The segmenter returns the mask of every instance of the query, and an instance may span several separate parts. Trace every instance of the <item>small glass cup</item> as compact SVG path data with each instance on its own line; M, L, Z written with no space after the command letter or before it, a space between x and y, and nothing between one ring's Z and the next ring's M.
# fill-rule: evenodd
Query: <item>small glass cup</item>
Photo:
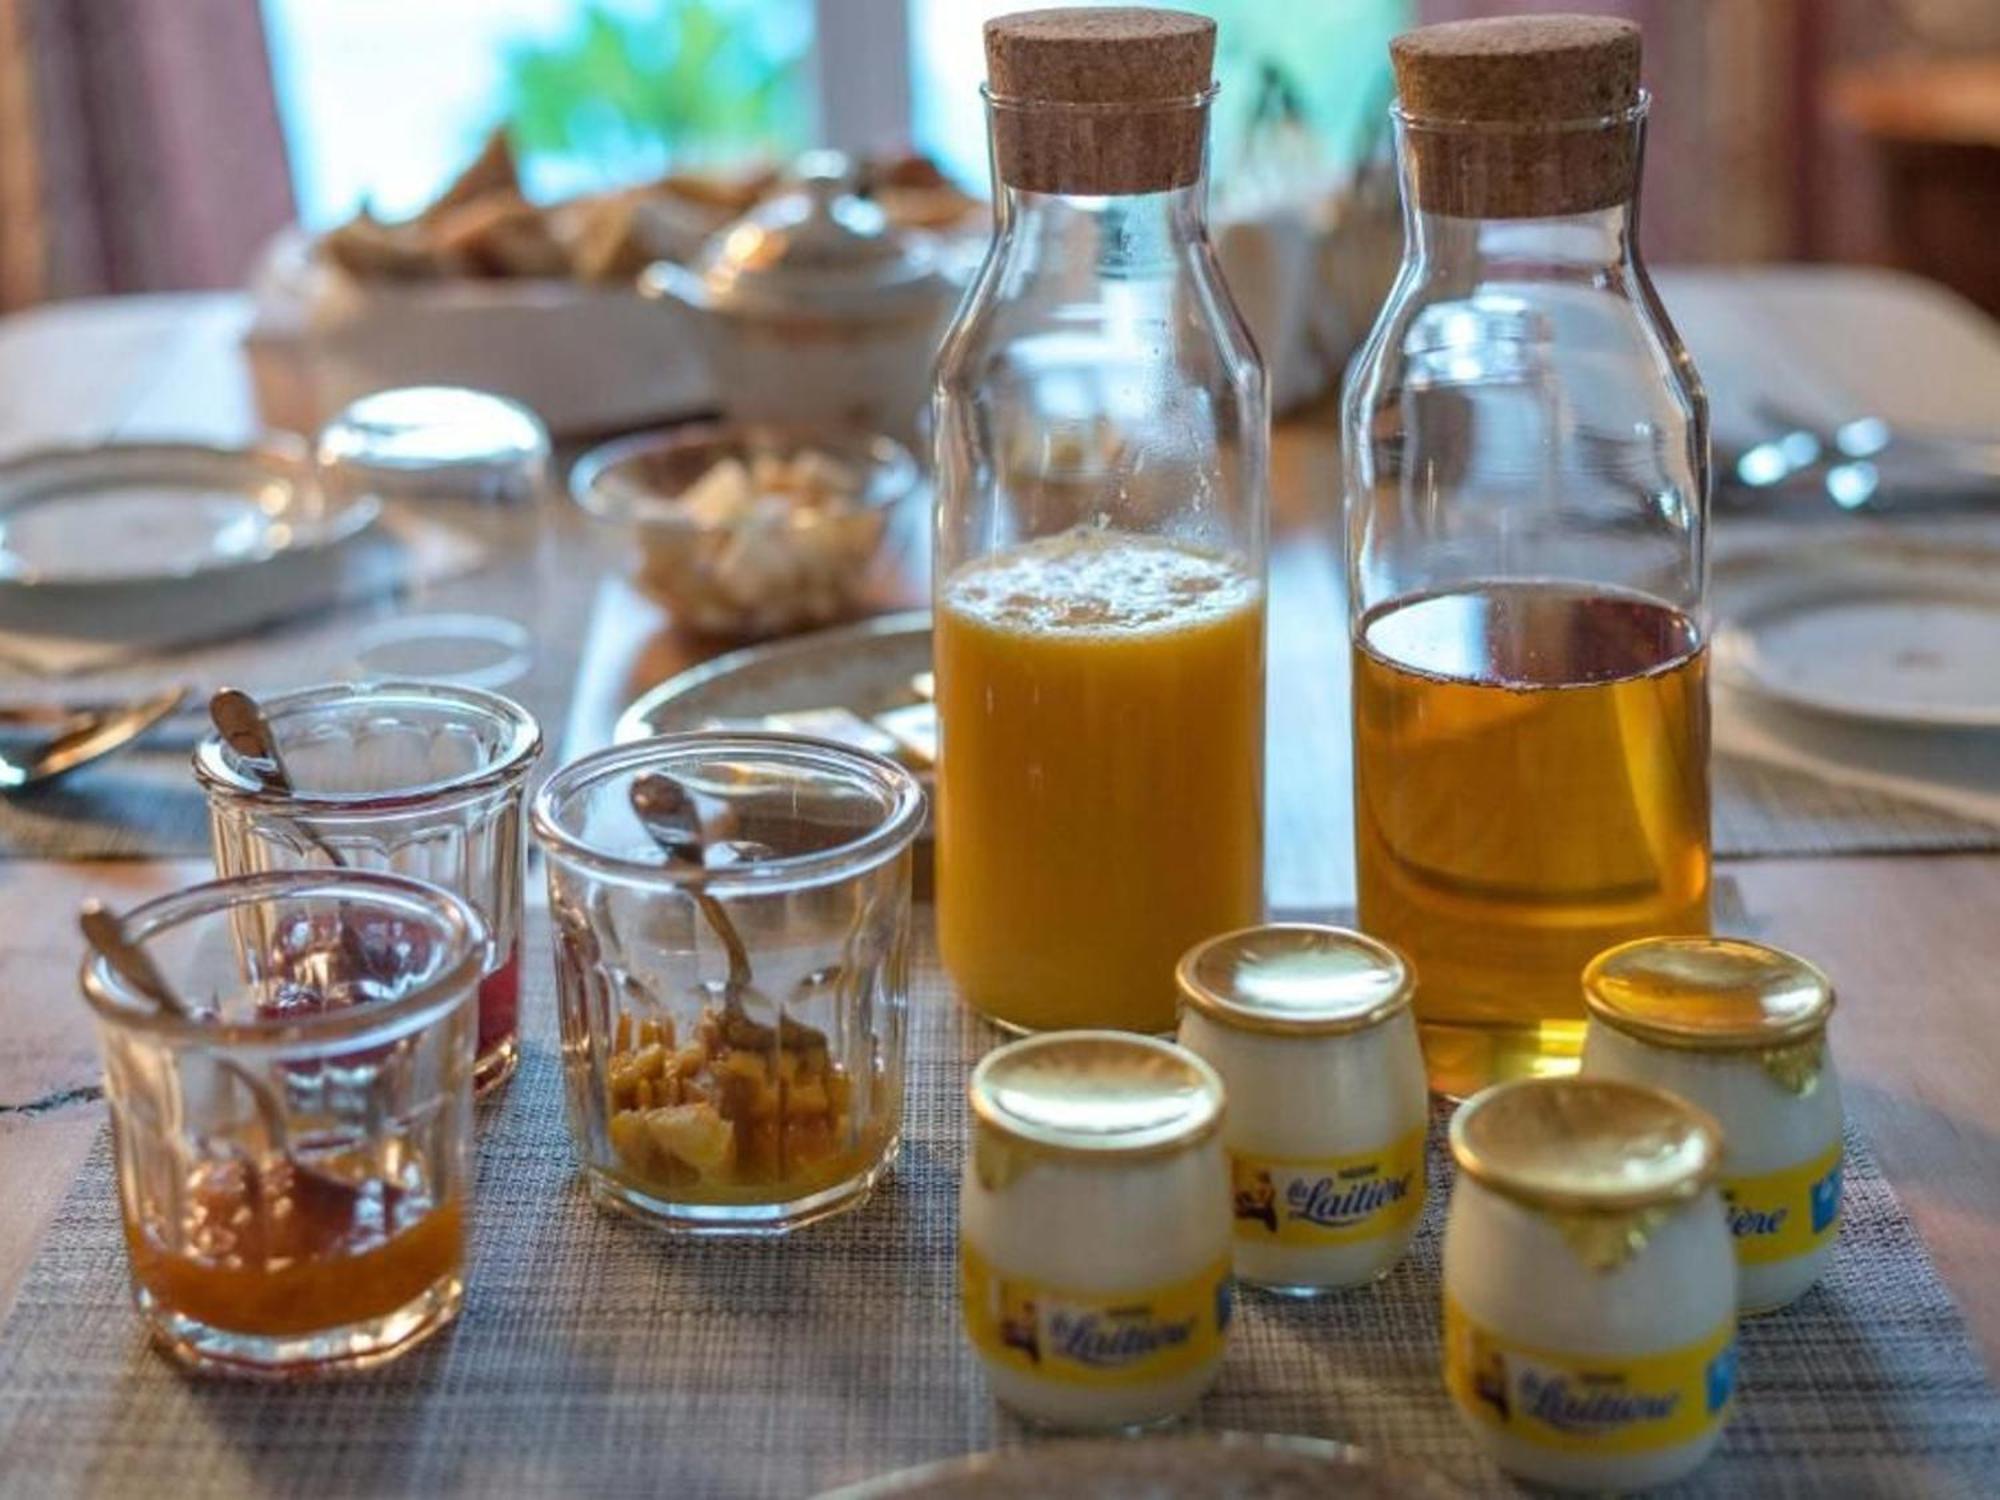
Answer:
M211 882L150 902L126 915L125 932L196 1015L182 1017L155 1004L96 953L85 959L80 982L99 1029L135 1302L160 1347L187 1366L281 1379L374 1365L398 1355L454 1317L462 1295L471 1125L472 999L489 954L484 921L460 896L397 875L297 869Z
M353 670L359 678L429 678L494 689L517 680L531 669L547 596L546 501L551 493L551 439L542 421L524 405L490 393L458 387L425 386L374 391L345 407L319 432L314 447L315 474L322 491L344 501L379 500L390 512L441 524L481 550L480 612L460 612L450 606L464 591L416 584L415 597L395 600L387 614L356 632Z
M911 845L923 819L924 793L907 770L875 754L792 735L695 733L661 737L596 753L554 773L534 802L533 829L547 861L571 1127L590 1189L600 1203L673 1230L774 1235L862 1203L894 1156L900 1134L911 900ZM709 862L670 858L633 811L634 782L661 772L679 782L698 810ZM718 860L720 841L740 858Z
M480 912L492 936L492 968L480 982L475 1086L483 1094L508 1079L517 1065L526 782L542 743L536 720L513 701L480 689L435 683L383 682L315 686L262 703L294 786L290 796L271 792L218 735L210 735L195 752L196 775L208 795L214 863L223 877L276 869L332 866L391 871L429 881L462 895Z

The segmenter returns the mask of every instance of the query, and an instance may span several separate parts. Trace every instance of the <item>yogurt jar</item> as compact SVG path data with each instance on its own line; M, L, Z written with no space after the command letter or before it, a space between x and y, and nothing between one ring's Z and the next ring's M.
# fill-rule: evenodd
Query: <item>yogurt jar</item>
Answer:
M1310 1295L1369 1282L1386 1273L1405 1253L1420 1217L1426 1195L1425 1148L1429 1106L1423 1061L1410 1005L1414 975L1394 948L1355 931L1308 924L1275 924L1224 934L1190 949L1177 969L1182 1005L1179 1040L1221 1075L1231 1104L1223 1135L1231 1171L1235 1271L1240 1280L1289 1294Z
M969 1087L972 1133L960 1200L961 1303L967 1331L998 1399L1029 1421L1074 1430L1128 1429L1166 1422L1190 1410L1213 1383L1223 1358L1232 1305L1228 1169L1221 1142L1223 1083L1204 1061L1169 1041L1119 1031L1045 1033L998 1048L976 1066Z
M1796 1300L1818 1280L1832 1257L1838 1232L1842 1182L1842 1105L1825 1029L1835 1003L1832 986L1820 969L1782 950L1738 939L1661 936L1628 943L1604 952L1585 969L1583 984L1589 1019L1581 1065L1584 1073L1657 1085L1698 1105L1719 1120L1725 1138L1720 1180L1739 1269L1739 1302L1742 1312L1770 1311Z
M1492 1087L1461 1106L1450 1127L1450 1148L1459 1168L1444 1239L1444 1362L1446 1387L1468 1429L1496 1464L1518 1476L1562 1489L1622 1490L1669 1483L1694 1470L1716 1445L1730 1412L1736 1373L1735 1262L1715 1183L1722 1147L1720 1127L1697 1108L1658 1089L1599 1077L1529 1078Z

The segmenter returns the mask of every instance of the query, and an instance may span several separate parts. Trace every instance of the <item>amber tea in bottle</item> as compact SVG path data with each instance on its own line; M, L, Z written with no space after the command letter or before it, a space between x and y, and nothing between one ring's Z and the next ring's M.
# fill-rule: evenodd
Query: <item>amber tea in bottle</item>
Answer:
M1449 24L1415 30L1393 44L1407 245L1403 271L1348 382L1343 401L1354 702L1355 828L1360 925L1409 954L1418 974L1417 1008L1433 1087L1460 1096L1501 1078L1571 1068L1584 1028L1579 973L1602 947L1640 935L1706 931L1710 880L1704 552L1708 459L1705 399L1640 263L1635 240L1638 169L1647 98L1638 88L1639 34L1628 22L1565 15Z

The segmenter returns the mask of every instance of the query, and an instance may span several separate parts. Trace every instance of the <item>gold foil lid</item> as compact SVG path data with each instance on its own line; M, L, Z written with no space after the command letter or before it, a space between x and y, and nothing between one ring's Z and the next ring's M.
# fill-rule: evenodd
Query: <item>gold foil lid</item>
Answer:
M1017 1154L1098 1159L1153 1155L1182 1150L1216 1132L1222 1120L1224 1095L1220 1078L1204 1061L1172 1042L1113 1030L1046 1033L1006 1045L987 1055L973 1071L968 1096L984 1152L988 1137Z
M1798 1052L1815 1056L1836 999L1827 975L1806 961L1781 950L1746 940L1698 937L1657 937L1628 942L1599 955L1585 969L1582 980L1586 1005L1593 1018L1618 1031L1655 1045L1707 1052L1744 1053Z
M1185 1003L1218 1025L1235 1030L1280 1035L1327 1035L1357 1032L1376 1026L1408 1005L1415 982L1410 966L1392 946L1354 930L1311 924L1272 924L1223 934L1203 942L1183 956L1176 974Z
M1640 1211L1675 1205L1696 1195L1715 1177L1722 1145L1721 1129L1706 1113L1664 1091L1640 1085L1592 1077L1526 1078L1491 1088L1462 1105L1450 1123L1450 1146L1459 1168L1486 1188L1532 1208L1563 1214L1630 1216Z

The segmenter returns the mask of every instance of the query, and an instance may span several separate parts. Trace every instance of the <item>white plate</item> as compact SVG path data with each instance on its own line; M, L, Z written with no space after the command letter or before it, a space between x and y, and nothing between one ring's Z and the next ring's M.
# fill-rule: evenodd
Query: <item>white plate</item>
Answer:
M295 439L275 437L252 448L235 449L172 443L118 444L37 451L0 463L0 588L97 594L199 580L339 543L369 525L380 509L372 496L330 500L312 483L305 447Z
M733 652L690 669L649 690L620 715L613 738L620 743L661 734L701 729L712 720L758 718L769 714L838 706L866 717L915 701L910 678L931 668L931 624L929 612L912 610Z
M1378 1458L1359 1448L1327 1440L1291 1436L1223 1432L1151 1438L1072 1439L986 1452L901 1471L824 1494L819 1500L1044 1500L1052 1495L1076 1500L1300 1500L1365 1500L1437 1500L1465 1492L1428 1468L1405 1458Z
M1732 560L1717 567L1714 593L1721 624L1714 639L1718 676L1732 686L1798 708L1872 723L1924 727L2000 728L2000 550L1975 545L1951 546L1876 536L1819 543Z

